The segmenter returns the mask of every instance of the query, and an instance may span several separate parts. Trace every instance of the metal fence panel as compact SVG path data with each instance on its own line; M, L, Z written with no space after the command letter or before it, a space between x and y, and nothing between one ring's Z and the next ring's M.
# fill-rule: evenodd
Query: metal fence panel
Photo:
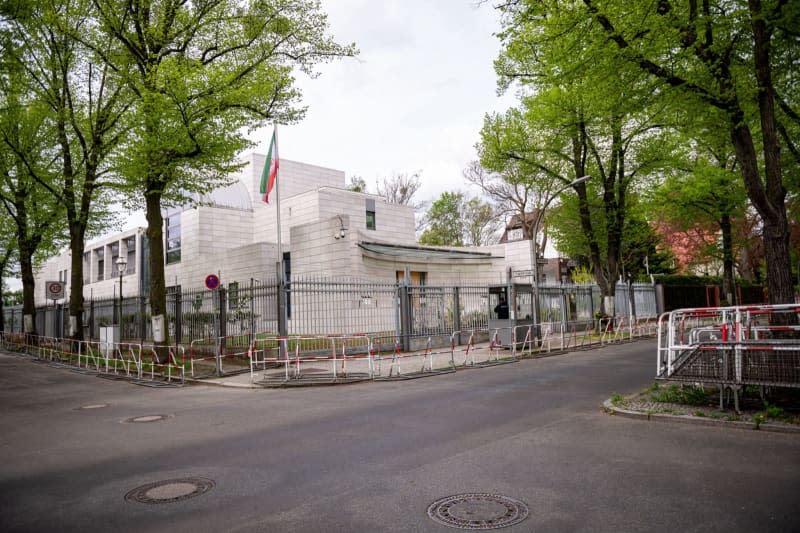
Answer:
M656 306L655 295L655 286L648 283L634 283L630 284L622 283L617 283L615 290L615 315L618 317L624 317L632 314L638 317L658 317ZM631 299L631 292L634 297Z
M489 313L489 296L488 287L484 285L466 285L457 287L460 307L460 330L484 329L488 328Z
M397 287L394 283L362 281L301 278L292 280L288 287L287 309L288 321L288 333L292 335L320 335L367 332L395 335L397 327Z

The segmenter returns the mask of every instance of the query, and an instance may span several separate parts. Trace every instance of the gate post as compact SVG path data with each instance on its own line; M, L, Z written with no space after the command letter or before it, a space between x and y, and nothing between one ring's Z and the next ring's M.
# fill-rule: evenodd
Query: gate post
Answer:
M182 295L180 291L176 291L175 294L174 304L175 330L175 336L176 354L177 352L177 346L181 344L183 336L182 333Z
M460 332L461 328L461 321L460 316L461 312L460 299L460 288L457 286L454 287L453 303L454 315L454 319L453 324L454 330L459 332L456 338L456 342L459 346L461 343L461 336Z
M90 298L89 305L89 318L88 322L89 326L89 336L84 340L91 341L95 330L95 317L94 300Z
M221 287L217 289L218 296L217 300L219 308L218 309L218 330L219 340L216 361L216 369L218 377L222 375L222 371L221 356L226 347L226 339L227 329L226 325L227 321L226 304L226 289Z
M278 280L277 293L277 298L278 336L288 336L288 327L286 311L286 296L287 286L283 272L283 266L282 261L277 261L277 276ZM286 343L282 342L279 342L279 353L281 357L286 357Z
M252 345L252 344L256 337L255 330L255 315L254 292L254 278L250 277L250 290L249 299L250 315L249 319L250 323L250 333L248 345Z
M147 331L147 323L148 321L146 315L146 301L144 296L139 296L139 324L141 343L144 344L146 339Z
M401 335L402 347L404 351L410 351L411 347L411 342L412 326L413 322L410 289L405 279L401 284L399 288L401 323Z

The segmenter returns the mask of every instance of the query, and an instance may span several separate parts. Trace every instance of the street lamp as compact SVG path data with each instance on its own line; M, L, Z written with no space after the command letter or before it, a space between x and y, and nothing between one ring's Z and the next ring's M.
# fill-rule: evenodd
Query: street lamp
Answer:
M532 271L532 303L531 301L533 323L534 327L535 343L538 346L540 338L539 321L539 298L538 285L539 281L538 272L538 244L536 239L538 234L540 225L544 217L544 213L551 202L559 195L566 190L590 179L592 176L584 176L576 179L570 183L557 190L546 199L543 206L536 214L533 230L530 242L530 247Z
M127 265L127 260L124 256L120 255L116 261L116 263L119 275L119 307L118 324L121 330L122 320L122 313L123 299L122 294L123 280L123 276L125 273ZM120 339L121 337L121 332L120 330Z

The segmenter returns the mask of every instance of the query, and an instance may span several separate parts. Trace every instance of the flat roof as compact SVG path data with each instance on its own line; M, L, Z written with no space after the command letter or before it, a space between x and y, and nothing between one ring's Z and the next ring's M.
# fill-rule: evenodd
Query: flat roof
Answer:
M421 259L484 259L491 258L493 254L486 252L481 252L454 250L405 245L395 245L379 243L361 242L358 247L373 253L394 257L399 257Z

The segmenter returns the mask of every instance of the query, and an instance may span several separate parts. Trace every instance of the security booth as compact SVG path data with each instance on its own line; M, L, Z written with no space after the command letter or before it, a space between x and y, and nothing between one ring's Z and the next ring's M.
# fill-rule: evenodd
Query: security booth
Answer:
M532 311L532 292L530 284L511 283L502 285L490 285L489 290L489 318L488 322L489 334L493 335L497 329L498 340L503 347L510 348L513 340L513 331L520 326L530 326L533 322L531 317ZM518 337L517 344L524 342L527 328L516 329Z

